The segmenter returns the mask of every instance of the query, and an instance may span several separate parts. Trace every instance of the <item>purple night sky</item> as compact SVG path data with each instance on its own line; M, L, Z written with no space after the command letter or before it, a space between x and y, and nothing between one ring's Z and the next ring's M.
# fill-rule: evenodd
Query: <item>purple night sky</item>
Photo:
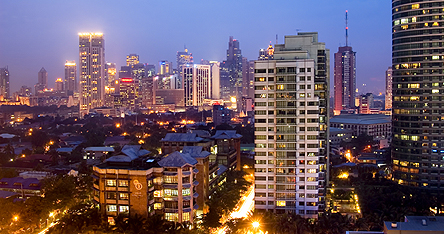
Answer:
M0 67L9 66L11 91L15 93L22 85L33 86L37 81L37 74L42 66L47 70L49 87L53 87L56 78L64 76L64 64L66 60L75 60L78 64L78 32L104 32L106 61L117 63L118 67L124 65L127 54L134 53L139 54L141 62L155 64L161 60L175 61L176 52L183 50L185 44L197 64L202 59L224 61L230 35L239 40L243 56L253 60L257 58L259 49L267 47L270 41L274 44L278 33L279 43L283 43L283 35L295 35L298 30L304 32L319 31L319 41L325 42L330 51L332 59L337 47L345 45L345 10L349 10L349 43L357 53L357 86L362 92L382 92L385 88L385 71L391 64L391 1L351 0L333 1L329 0L297 1L237 1L233 0L217 1L147 1L143 0L127 1L100 0L54 1L47 0L31 1L2 1L0 12ZM366 89L362 91L362 83L368 84ZM330 61L330 70L333 71L333 60Z

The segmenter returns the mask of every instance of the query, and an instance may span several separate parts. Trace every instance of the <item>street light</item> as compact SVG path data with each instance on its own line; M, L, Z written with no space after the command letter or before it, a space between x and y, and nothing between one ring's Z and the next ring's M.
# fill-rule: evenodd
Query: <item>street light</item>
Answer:
M19 217L17 215L13 217L13 219L15 222L18 221Z
M259 222L255 221L252 223L253 227L254 228L258 228L260 226Z

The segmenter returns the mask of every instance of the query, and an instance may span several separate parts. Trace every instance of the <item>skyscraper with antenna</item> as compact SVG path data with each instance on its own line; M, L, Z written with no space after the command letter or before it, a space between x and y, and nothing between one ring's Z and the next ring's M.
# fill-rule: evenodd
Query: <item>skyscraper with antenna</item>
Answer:
M344 47L339 47L337 53L335 53L334 60L335 67L334 68L334 114L339 115L342 110L351 109L355 108L356 73L356 52L353 51L351 46L349 46L348 37L348 10L345 13L345 35L346 43Z

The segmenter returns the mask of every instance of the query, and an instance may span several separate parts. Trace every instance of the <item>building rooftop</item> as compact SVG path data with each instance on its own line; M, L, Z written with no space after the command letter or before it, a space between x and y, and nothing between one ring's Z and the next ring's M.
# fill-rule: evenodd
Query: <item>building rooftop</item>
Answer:
M21 177L15 177L11 178L4 178L0 179L0 189L19 189L36 190L40 190L41 188L41 183L38 179L34 178L31 178L25 179Z
M4 191L0 190L0 198L4 198L4 199L14 196L19 194L14 192L8 191Z
M196 158L204 158L208 157L211 153L207 151L202 151L203 147L201 146L184 146L182 152L182 153L189 154L191 157Z
M364 125L371 124L376 124L391 123L391 116L384 115L378 114L347 114L345 115L339 115L335 116L330 119L330 123L334 123L355 124L360 124Z
M444 216L405 216L405 222L390 222L384 221L384 228L388 230L405 230L416 231L425 232L427 231L436 233L436 231L441 231L438 233L444 233Z
M196 133L167 133L165 137L165 138L162 139L161 142L199 142L205 139L198 136Z
M238 134L237 134L235 130L217 130L215 134L215 135L212 136L213 139L238 139L242 137L242 135Z
M163 167L182 167L188 164L189 165L193 165L197 164L197 160L193 158L187 153L181 153L177 151L174 152L168 155L157 163Z
M85 151L92 151L107 152L113 152L115 151L113 147L88 147L83 150Z
M211 136L211 135L208 131L204 130L189 130L189 133L193 133L197 134L198 137L206 138L210 138Z
M70 153L72 152L74 148L70 147L66 147L64 148L58 148L57 147L56 152L61 153Z
M150 151L143 149L141 149L141 145L126 145L122 148L121 152L131 158L131 160L148 155L150 152Z

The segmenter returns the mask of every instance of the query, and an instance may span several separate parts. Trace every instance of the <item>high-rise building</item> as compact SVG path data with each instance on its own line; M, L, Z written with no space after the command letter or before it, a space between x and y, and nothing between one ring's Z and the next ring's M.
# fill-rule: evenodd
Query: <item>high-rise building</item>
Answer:
M119 94L114 94L115 99L113 100L115 101L114 106L116 108L122 108L130 110L134 110L138 108L139 108L139 81L135 79L129 78L120 78L119 83Z
M339 47L338 51L335 55L334 82L334 114L339 115L341 110L346 109L350 109L354 108L355 104L356 76L356 52L354 52L350 46L346 46L342 47Z
M55 82L54 91L55 91L59 92L64 91L64 86L62 78L57 78Z
M229 39L229 43L227 53L227 57L225 61L221 65L221 72L220 76L221 86L221 95L224 100L229 100L233 97L236 97L237 100L241 100L242 94L242 57L240 48L239 41L230 36Z
M6 68L0 68L0 96L2 96L4 98L9 98L10 96L10 89L9 76L9 72L8 67L4 67Z
M193 59L192 54L188 52L188 49L184 48L186 49L182 52L177 51L176 59L177 65L177 69L180 73L182 70L182 66L187 64L191 64L193 63Z
M274 49L272 45L270 44L267 49L260 49L259 51L259 55L258 60L272 60L274 55Z
M444 190L444 161L440 159L444 156L444 140L441 129L443 112L442 105L444 98L444 88L442 84L444 76L441 69L444 59L442 52L442 32L443 24L441 20L444 1L437 1L421 0L409 2L400 0L392 0L392 57L393 79L393 105L392 109L393 131L392 147L393 180L400 184L436 190Z
M45 70L43 66L40 71L38 73L38 82L35 86L35 94L36 94L40 91L41 91L45 90L48 86L48 74L46 70Z
M362 114L371 114L371 108L375 107L374 106L374 97L372 93L368 93L360 96L359 107L359 113Z
M159 64L159 69L158 73L161 75L165 74L169 74L173 73L173 70L172 63L167 61L160 61Z
M221 91L220 82L220 62L216 61L209 61L209 63L211 67L211 85L212 89L211 94L212 92L211 98L214 99L220 99L221 97L220 89Z
M385 110L392 109L392 94L393 96L392 90L392 86L393 78L392 76L393 72L392 67L389 67L387 71L386 72L386 85L385 102Z
M74 92L77 92L77 67L75 61L66 61L65 66L65 75L64 80L65 78L65 87L64 87L68 95L73 95Z
M116 63L106 63L105 66L105 71L106 77L105 82L105 86L111 86L111 85L117 78L117 68Z
M203 106L203 99L211 99L211 69L210 65L201 65L195 64L188 66L183 66L183 78L185 101L185 106Z
M104 88L105 68L105 53L104 38L102 33L79 33L79 49L80 83L80 93L79 97L80 103L80 116L87 114L90 109L92 109L103 106L105 94Z
M285 43L275 45L274 60L263 60L255 61L255 147L255 209L272 211L278 213L295 213L307 217L316 218L319 212L323 212L325 207L325 194L328 178L328 112L329 50L325 48L325 43L318 42L318 33L299 33L295 36L285 36Z
M145 65L146 75L147 77L154 76L155 76L156 72L155 71L155 65L151 65L146 63Z
M130 67L134 65L139 64L139 55L135 54L129 54L128 56L127 54L126 62L126 66L130 66Z
M252 98L250 99L254 98L254 60L248 61L247 57L243 57L242 68L242 86L243 92L242 90L243 97Z

